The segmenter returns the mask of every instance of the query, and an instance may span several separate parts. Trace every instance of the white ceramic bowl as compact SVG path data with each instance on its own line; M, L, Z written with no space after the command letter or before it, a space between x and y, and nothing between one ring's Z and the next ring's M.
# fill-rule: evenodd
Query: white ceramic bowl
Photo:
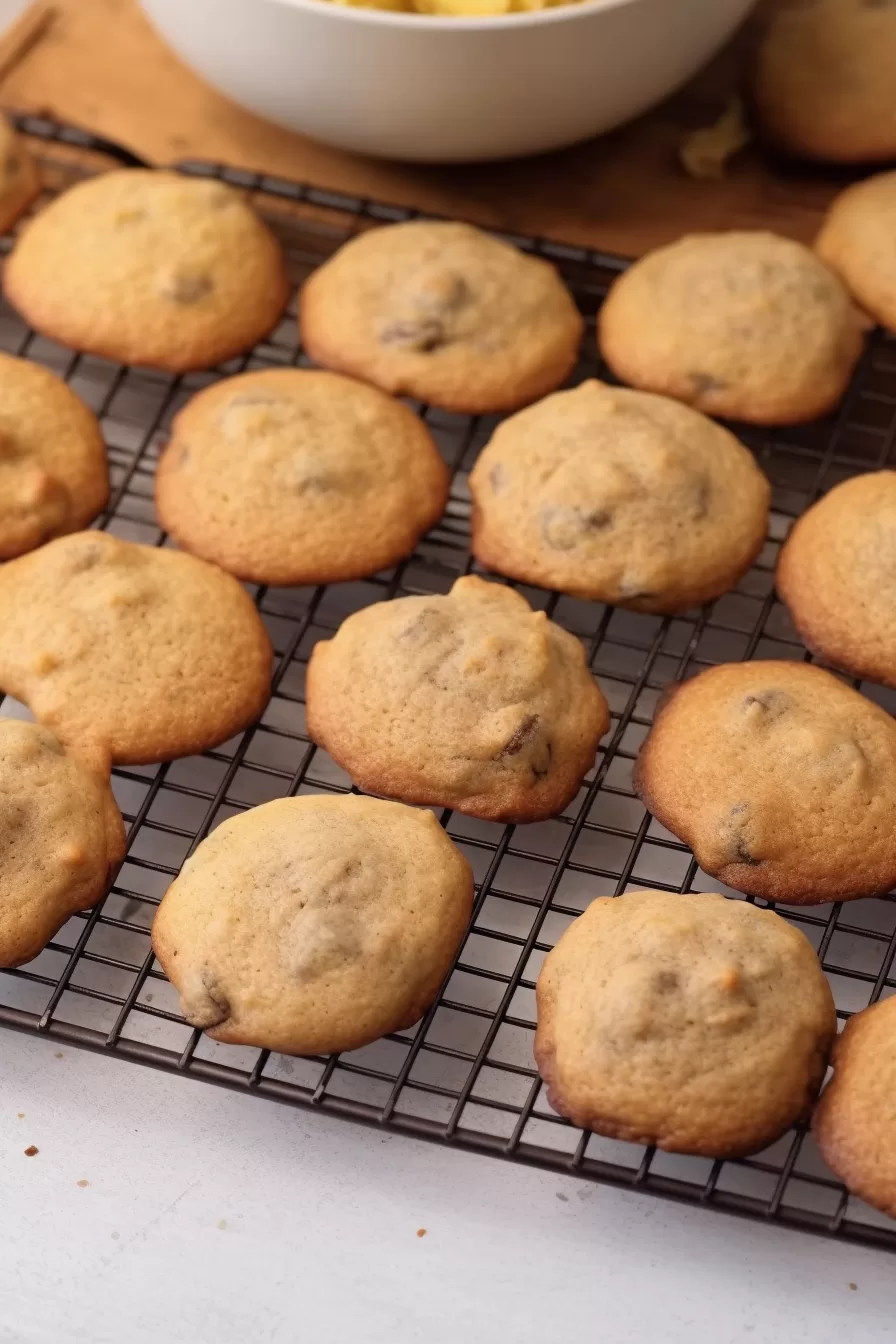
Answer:
M258 114L331 145L371 155L421 161L475 161L540 152L579 141L631 119L685 82L722 45L751 6L752 0L600 0L499 17L447 18L345 7L322 0L141 0L143 8L162 36L189 65L222 92Z

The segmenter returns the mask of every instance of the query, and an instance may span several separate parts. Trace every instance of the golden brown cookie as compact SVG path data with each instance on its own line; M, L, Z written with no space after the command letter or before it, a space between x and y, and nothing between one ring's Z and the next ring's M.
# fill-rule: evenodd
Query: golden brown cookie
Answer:
M307 732L366 790L415 803L449 807L485 819L531 822L558 813L571 801L594 760L598 742L610 724L607 705L587 665L581 643L511 589L470 576L459 579L448 595L404 598L370 605L347 618L333 639L316 644L307 675Z
M829 209L815 244L817 252L825 263L838 273L861 307L883 326L896 331L896 171L876 175L847 188L836 197ZM896 119L896 74L894 74L894 115ZM896 27L896 3L891 10Z
M349 795L277 799L224 822L201 844L165 895L154 921L152 938L156 955L179 994L185 1019L221 1041L305 1055L355 1049L385 1034L412 1026L434 999L454 957L471 914L474 879L469 865L430 813L372 799Z
M17 966L34 958L72 914L90 907L105 894L113 873L125 853L125 828L105 774L66 750L52 733L31 723L0 719L0 967Z
M605 361L621 379L641 389L674 397L708 414L765 425L792 424L817 418L831 411L842 398L863 347L863 322L838 279L803 245L769 232L733 232L689 235L646 255L615 280L599 313L599 343Z
M802 0L798 5L781 7L771 19L759 49L753 80L753 98L763 127L780 146L793 153L829 162L862 163L896 158L896 9L890 0Z
M716 666L668 691L640 753L634 772L635 789L660 822L690 846L703 870L742 892L792 904L809 904L881 894L896 883L896 720L824 669L800 662L759 661Z
M404 394L455 412L482 413L512 410L557 389L575 365L584 323L554 266L463 223L414 221L371 230L350 241L309 277L300 294L300 333L305 350L321 365L365 379L393 394Z
M896 999L889 997L850 1017L835 1043L831 1061L835 1070L821 1097L813 1117L812 1132L825 1161L851 1192L890 1216L896 1218Z
M61 379L42 366L0 352L0 561L17 556L56 536L83 528L92 521L106 504L109 491L108 467L104 442L95 416Z
M28 705L39 722L52 729L68 745L100 749L118 763L147 763L200 752L229 738L258 718L270 695L271 645L252 600L233 578L211 565L182 553L133 544L101 532L81 532L55 541L0 568L0 687Z
M594 900L548 954L537 983L536 1061L553 1108L581 1126L610 1137L709 1157L731 1157L759 1151L807 1114L822 1081L837 1020L831 992L807 938L777 914L715 894L675 894L647 891Z
M896 574L896 471L882 471L853 477L836 486L797 520L780 553L776 575L777 590L805 644L826 661L858 677L896 686L896 612L892 598Z
M244 374L209 386L193 398L174 420L171 443L161 459L156 476L156 499L160 522L182 546L245 580L276 585L318 584L360 578L390 566L411 552L422 534L440 518L448 498L449 474L424 423L406 407L373 387L334 374L309 370L279 369Z
M558 393L500 424L469 476L473 500L472 549L481 564L521 581L647 612L675 612L714 598L734 586L758 554L767 532L770 486L748 450L723 428L673 400L589 381L572 390Z
M271 330L285 306L288 288L282 251L274 236L238 192L220 182L185 177L175 172L129 169L106 173L77 184L58 197L29 223L5 265L3 283L6 296L29 324L44 335L73 348L127 364L148 365L175 372L211 367L248 349Z
M0 113L0 233L7 233L30 204L37 198L41 190L41 180L38 168L27 146L7 120Z

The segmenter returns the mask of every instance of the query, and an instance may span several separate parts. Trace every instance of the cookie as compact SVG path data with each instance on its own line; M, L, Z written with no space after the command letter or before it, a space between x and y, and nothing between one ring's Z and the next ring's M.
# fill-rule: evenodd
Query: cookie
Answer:
M537 983L536 1061L553 1108L579 1126L616 1139L655 1145L666 1150L721 1158L750 1154L767 1146L807 1113L822 1081L837 1018L831 992L807 938L775 913L715 894L675 894L647 891L595 900L567 930L546 959Z
M896 1217L896 999L889 997L851 1016L835 1043L832 1056L833 1076L824 1090L813 1117L813 1135L825 1161L851 1192L891 1217Z
M5 719L0 724L0 967L15 967L34 958L72 914L94 905L105 893L125 850L125 828L105 774L66 750L52 733L31 723Z
M0 561L18 556L49 539L87 526L105 506L110 491L105 445L95 416L61 379L42 366L0 352Z
M799 242L760 231L690 235L646 255L615 280L598 316L601 354L618 377L635 387L677 398L706 413L763 425L787 425L826 415L840 402L863 348L863 322L838 278Z
M801 662L759 661L717 666L669 689L642 748L634 772L634 788L659 821L690 846L703 870L741 892L791 904L809 904L883 894L896 884L896 723L884 710L823 669Z
M212 366L247 350L271 330L286 304L288 286L283 255L278 242L239 193L222 183L163 171L128 169L103 174L73 186L39 213L24 231L7 262L3 279L5 296L33 328L61 344L126 364L148 365L175 373Z
M234 579L195 557L127 542L101 532L81 532L55 541L0 568L0 687L29 706L38 721L53 730L67 745L101 750L120 763L149 763L199 752L221 743L253 722L261 713L270 695L271 645L251 599Z
M413 1026L433 1000L450 967L472 912L473 880L471 868L429 811L418 811L393 803L348 795L277 799L224 822L197 848L163 898L152 928L153 950L179 994L185 1020L225 1043L257 1046L293 1054L315 1054L359 1048L385 1034Z
M876 175L847 188L836 197L829 209L815 244L818 254L831 269L837 272L860 306L883 326L896 330L896 171ZM896 117L896 76L893 80L894 119ZM891 11L896 25L896 4Z
M371 230L351 240L309 277L300 294L300 333L305 350L321 365L364 379L393 394L406 395L455 412L483 413L513 410L558 388L575 365L584 321L553 265L467 225L450 222L414 221Z
M786 7L773 15L760 46L752 80L754 104L763 128L779 146L794 154L836 163L867 163L892 160L896 154L896 10L888 0L802 0L798 6Z
M802 639L811 650L829 662L856 677L896 686L896 616L891 595L896 569L896 471L882 471L857 476L838 484L796 521L780 553L776 573L776 587Z
M422 534L439 519L447 502L449 474L424 423L403 405L368 385L333 374L308 370L282 369L248 373L211 385L193 398L174 420L171 442L156 473L156 504L161 523L182 546L246 580L275 585L319 584L360 578L391 566L411 552Z
M17 134L5 117L0 114L0 233L7 233L30 204L37 198L41 190L41 181L38 168L26 144Z
M587 665L581 643L510 589L472 576L459 579L447 595L404 598L370 605L347 618L333 639L316 644L307 673L307 729L313 740L324 747L362 789L410 802L451 808L483 819L532 822L560 812L575 796L609 724L608 707Z
M557 394L501 423L476 463L469 480L473 501L472 548L484 566L521 581L647 612L676 612L713 598L733 587L754 561L767 533L770 486L748 450L723 428L676 401L591 381Z

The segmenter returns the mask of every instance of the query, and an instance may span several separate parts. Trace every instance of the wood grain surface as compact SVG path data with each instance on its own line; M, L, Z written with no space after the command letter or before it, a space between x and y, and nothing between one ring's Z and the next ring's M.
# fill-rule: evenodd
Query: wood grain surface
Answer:
M714 120L738 86L750 46L751 26L684 91L628 128L569 150L524 161L469 167L419 167L375 161L332 150L258 119L217 94L180 62L153 31L134 0L59 0L55 21L2 82L0 100L7 109L44 112L118 140L155 163L202 157L303 180L326 188L466 218L487 225L632 255L688 231L733 227L768 227L804 240L813 236L824 206L843 181L836 173L782 163L752 147L739 154L722 181L694 181L679 167L678 148L684 133Z

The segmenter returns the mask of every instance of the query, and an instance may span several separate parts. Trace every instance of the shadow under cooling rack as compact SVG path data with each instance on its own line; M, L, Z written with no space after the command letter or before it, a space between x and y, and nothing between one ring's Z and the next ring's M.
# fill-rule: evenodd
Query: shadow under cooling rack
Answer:
M896 438L896 344L876 336L837 419L776 433L742 431L775 488L771 532L758 562L733 593L681 618L650 617L526 588L527 598L581 638L614 715L594 769L564 815L536 825L503 827L444 812L439 818L473 865L478 887L473 921L440 998L418 1026L337 1058L294 1058L212 1042L182 1022L173 990L151 957L149 931L155 907L190 850L220 821L247 807L287 794L348 790L350 781L304 731L304 677L310 650L349 614L370 602L408 594L443 592L472 566L468 550L468 472L496 422L420 408L453 474L448 513L407 562L368 581L313 589L251 589L277 652L274 694L260 722L216 751L159 766L114 770L113 787L129 826L128 854L110 894L98 909L72 919L42 954L26 967L0 973L0 1023L258 1094L512 1159L846 1238L896 1247L895 1225L849 1195L824 1166L809 1136L794 1131L753 1159L725 1162L677 1156L580 1132L551 1112L533 1067L534 985L544 955L593 897L650 885L674 891L718 889L676 839L658 825L633 794L630 769L664 686L716 662L758 657L807 658L773 590L774 556L791 522L820 492L855 472L890 464ZM36 360L61 374L100 417L110 455L114 492L100 525L127 539L164 546L153 512L151 479L172 416L195 390L230 372L307 363L297 339L295 303L266 343L220 370L178 378L78 355L35 336L6 305L0 309L0 349ZM841 1019L895 988L896 902L889 898L782 911L813 941L832 986ZM248 192L284 242L295 285L354 232L410 213L214 165L188 164L183 171L221 177ZM49 196L89 173L135 158L81 132L26 117L19 122L41 156ZM577 377L601 373L594 342L594 315L621 260L516 237L518 245L550 256L564 274L589 324ZM896 697L866 684L863 691L892 711ZM7 698L0 713L23 716L23 708Z

